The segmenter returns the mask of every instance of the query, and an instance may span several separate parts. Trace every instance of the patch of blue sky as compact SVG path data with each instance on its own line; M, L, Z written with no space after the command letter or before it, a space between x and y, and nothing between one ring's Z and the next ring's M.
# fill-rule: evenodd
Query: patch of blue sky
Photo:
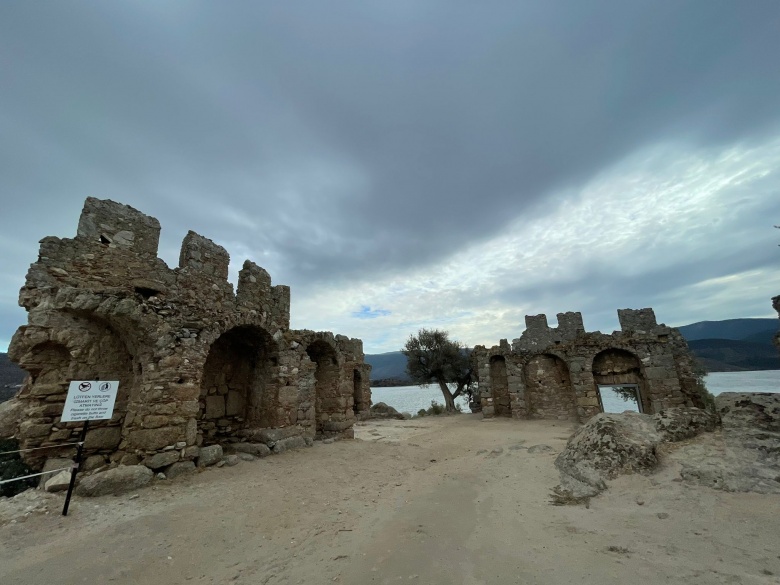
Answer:
M387 316L391 314L391 310L379 309L373 309L369 306L361 306L360 310L356 312L352 312L352 317L360 319L374 319L380 317Z

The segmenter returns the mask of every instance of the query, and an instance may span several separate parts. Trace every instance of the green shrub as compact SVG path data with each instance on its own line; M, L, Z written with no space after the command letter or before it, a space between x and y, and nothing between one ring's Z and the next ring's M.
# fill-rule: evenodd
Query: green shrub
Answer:
M0 455L0 481L12 479L33 473L33 470L22 461L19 453L10 453L12 454ZM35 487L38 478L30 478L0 485L0 496L11 497L16 495L30 488ZM19 449L19 445L18 441L11 439L0 439L0 453L4 453L10 451L15 451Z

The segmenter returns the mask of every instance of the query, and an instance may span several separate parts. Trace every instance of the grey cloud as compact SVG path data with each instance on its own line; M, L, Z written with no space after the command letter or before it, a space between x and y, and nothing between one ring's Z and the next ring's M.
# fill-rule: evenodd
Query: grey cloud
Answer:
M125 4L94 2L0 4L0 197L3 231L15 240L29 242L29 258L4 262L3 273L22 273L35 255L34 241L47 234L72 235L83 197L93 195L121 200L160 218L169 257L190 227L219 242L234 242L271 271L275 281L303 287L327 279L359 279L437 261L467 243L485 239L518 216L530 219L547 213L556 190L578 186L631 153L656 142L671 141L706 147L760 140L776 134L780 117L780 6L774 0L745 2L669 1L656 2L424 2L174 3ZM235 209L244 223L217 212L226 206Z

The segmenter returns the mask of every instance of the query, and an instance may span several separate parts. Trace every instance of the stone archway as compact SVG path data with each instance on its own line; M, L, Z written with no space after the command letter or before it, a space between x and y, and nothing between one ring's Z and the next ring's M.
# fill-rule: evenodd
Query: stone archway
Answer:
M494 416L498 416L511 417L511 403L509 393L508 379L506 361L504 356L498 355L490 357L490 369L491 393L493 400L494 412Z
M642 372L642 366L637 356L626 350L614 348L610 348L599 353L594 357L592 369L593 376L601 411L604 410L601 395L599 391L599 386L619 386L636 387L638 408L640 412L651 412L651 407L648 400L645 378Z
M320 436L329 431L328 423L334 420L343 421L346 409L345 398L341 396L339 385L339 369L337 357L335 350L332 346L324 341L318 340L309 345L306 352L312 362L316 364L315 375L315 400L316 434Z
M526 406L529 418L572 420L577 420L576 399L567 365L561 358L550 354L542 354L534 357L525 365L525 396Z
M254 326L237 326L222 334L211 346L204 366L200 396L199 430L203 433L205 439L231 435L237 430L248 427L273 428L276 418L277 397L272 368L278 364L276 348L271 336L262 328Z
M104 421L91 421L84 448L87 454L101 453L106 454L116 451L122 439L122 427L128 407L129 398L134 388L133 357L121 336L105 321L92 315L83 315L67 311L49 314L47 324L50 331L59 330L67 333L62 342L50 339L34 346L21 357L19 365L30 373L18 398L29 401L27 423L20 426L20 437L25 447L69 442L78 437L82 423L62 423L60 420L70 382L74 380L118 380L119 386L112 419ZM56 450L52 449L47 455L56 455Z

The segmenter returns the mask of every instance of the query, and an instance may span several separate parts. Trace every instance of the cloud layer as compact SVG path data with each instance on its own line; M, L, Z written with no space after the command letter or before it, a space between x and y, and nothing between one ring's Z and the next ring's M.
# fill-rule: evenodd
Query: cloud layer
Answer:
M182 235L192 228L227 247L237 268L247 256L267 268L276 282L293 286L293 324L362 337L369 352L396 350L419 326L444 326L470 345L519 335L525 313L582 310L588 328L616 327L615 308L654 306L660 319L673 324L730 317L770 315L768 296L780 293L777 271L780 207L780 61L780 8L775 1L746 3L664 2L453 3L449 2L150 3L118 4L78 2L50 5L10 2L0 4L0 247L0 351L26 316L13 305L41 236L72 236L83 198L90 195L123 201L161 219L161 256L174 265Z

